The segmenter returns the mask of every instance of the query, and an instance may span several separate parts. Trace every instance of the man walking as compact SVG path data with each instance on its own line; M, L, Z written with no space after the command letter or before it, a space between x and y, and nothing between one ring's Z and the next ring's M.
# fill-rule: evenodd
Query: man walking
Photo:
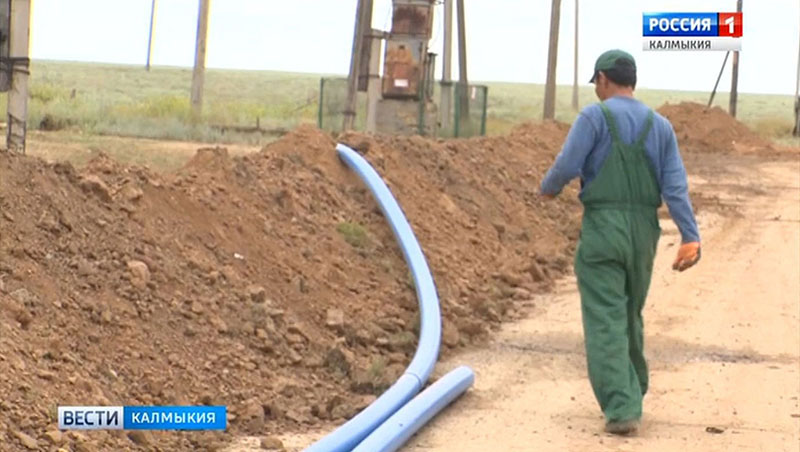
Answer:
M562 150L542 182L541 194L548 199L558 195L566 184L578 176L581 181L580 199L584 207L581 234L575 260L575 267L580 295L589 378L595 395L606 418L606 432L625 435L637 432L642 412L642 399L648 388L648 371L644 355L642 311L650 283L657 244L660 234L657 212L663 198L680 231L683 240L672 268L681 272L694 265L700 259L700 237L689 198L686 172L678 149L676 137L669 121L632 97L636 82L636 66L632 55L620 50L609 50L597 59L592 80L600 103L584 108L572 126Z

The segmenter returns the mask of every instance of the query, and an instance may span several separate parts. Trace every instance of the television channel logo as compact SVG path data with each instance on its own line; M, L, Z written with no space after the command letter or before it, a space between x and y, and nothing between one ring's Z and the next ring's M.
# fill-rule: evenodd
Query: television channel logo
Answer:
M58 425L60 430L225 430L227 426L227 408L223 406L58 406Z
M643 13L643 51L661 51L665 50L680 51L740 51L743 33L743 16L741 12L687 13L665 13Z

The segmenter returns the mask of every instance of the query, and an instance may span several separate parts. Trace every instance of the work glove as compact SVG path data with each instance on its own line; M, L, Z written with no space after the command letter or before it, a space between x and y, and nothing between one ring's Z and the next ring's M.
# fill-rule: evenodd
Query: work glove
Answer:
M688 242L690 243L685 243L680 246L676 259L673 264L672 269L682 272L696 264L699 260L701 256L700 242Z

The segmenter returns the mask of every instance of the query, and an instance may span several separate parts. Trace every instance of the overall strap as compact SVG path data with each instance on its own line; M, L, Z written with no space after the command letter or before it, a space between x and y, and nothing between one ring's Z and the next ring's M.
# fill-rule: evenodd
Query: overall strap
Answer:
M644 128L642 132L636 142L636 146L643 146L649 133L652 128L654 118L654 114L652 108L648 113Z
M620 142L620 138L616 123L613 118L613 116L611 112L605 104L601 102L599 105L604 115L610 131L612 139L612 142Z

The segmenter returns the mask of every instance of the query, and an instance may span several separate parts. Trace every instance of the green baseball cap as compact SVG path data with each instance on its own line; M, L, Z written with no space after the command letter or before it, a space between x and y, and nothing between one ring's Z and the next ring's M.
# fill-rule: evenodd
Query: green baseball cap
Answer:
M598 73L598 71L607 71L612 69L627 70L631 70L632 69L635 74L636 66L634 58L628 53L622 50L616 49L606 51L597 58L594 69L594 73L589 83L594 83Z

